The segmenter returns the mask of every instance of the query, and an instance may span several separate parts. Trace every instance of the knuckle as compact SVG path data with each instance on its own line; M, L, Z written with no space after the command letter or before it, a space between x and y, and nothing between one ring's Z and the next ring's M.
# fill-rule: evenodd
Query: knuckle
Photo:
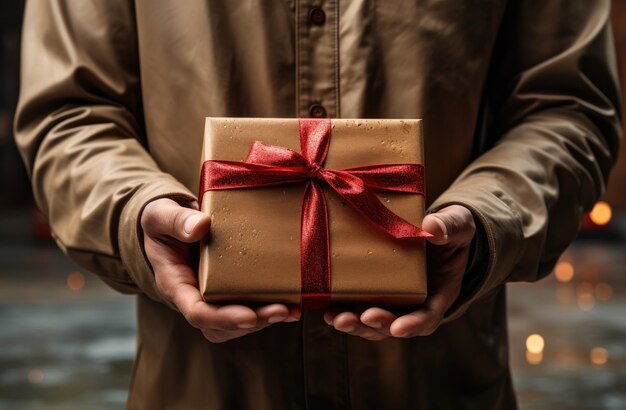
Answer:
M158 222L158 216L157 218L158 210L158 205L154 201L147 204L142 213L141 220L141 225L144 230L149 232L153 230Z
M474 231L476 227L473 215L471 211L464 206L456 205L455 208L455 212L450 214L453 226L456 230L456 232Z
M189 324L194 327L200 330L203 326L204 319L201 314L201 313L196 310L191 310L189 311L184 315Z
M183 234L184 232L183 226L186 219L188 215L187 212L184 212L182 206L181 209L171 215L169 221L168 226L172 232Z
M142 228L148 232L161 233L166 233L172 231L175 227L174 223L176 218L180 212L176 212L178 205L173 201L167 198L160 198L147 204L142 212L141 221Z
M460 215L455 213L456 214L451 214L446 218L445 222L447 226L448 234L451 235L457 234L463 230L463 221Z
M430 321L421 329L420 334L424 336L428 336L434 333L437 329L439 325L440 321L437 319L433 319Z

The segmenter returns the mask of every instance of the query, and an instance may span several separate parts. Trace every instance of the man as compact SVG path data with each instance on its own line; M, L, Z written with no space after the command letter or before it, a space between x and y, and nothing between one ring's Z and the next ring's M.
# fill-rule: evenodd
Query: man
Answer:
M486 1L440 2L374 1L189 1L30 1L26 6L22 62L22 89L16 124L17 139L32 179L37 202L47 214L57 243L67 254L121 292L138 293L138 348L128 408L384 409L515 408L508 361L504 284L508 281L534 281L548 274L559 256L575 236L583 213L590 209L603 190L620 142L619 94L609 25L609 1L555 0L538 2ZM279 117L424 118L429 213L423 227L435 234L429 253L429 299L420 310L398 317L376 306L364 312L300 312L296 307L273 304L256 309L233 305L219 307L202 302L190 259L191 245L210 232L210 219L194 210L199 174L199 152L205 116Z

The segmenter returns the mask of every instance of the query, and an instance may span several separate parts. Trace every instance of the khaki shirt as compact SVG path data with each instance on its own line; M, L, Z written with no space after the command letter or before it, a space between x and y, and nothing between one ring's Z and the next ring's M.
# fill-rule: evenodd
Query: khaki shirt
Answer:
M22 88L16 123L17 141L32 179L36 200L49 219L55 239L64 252L118 290L138 295L138 348L128 406L134 409L347 409L410 409L515 408L509 369L504 284L508 281L535 281L545 276L577 233L583 213L589 210L602 192L620 142L619 96L609 19L609 0L554 0L532 1L478 0L449 1L365 0L166 1L144 0L32 0L27 3L22 48ZM337 332L322 321L320 312L307 312L300 322L273 325L263 331L221 344L211 344L178 313L163 303L142 249L139 215L147 202L163 196L185 201L195 200L205 116L286 117L309 116L313 113L346 118L422 118L424 126L429 210L456 202L472 210L483 239L458 301L448 313L445 322L432 336L374 342Z

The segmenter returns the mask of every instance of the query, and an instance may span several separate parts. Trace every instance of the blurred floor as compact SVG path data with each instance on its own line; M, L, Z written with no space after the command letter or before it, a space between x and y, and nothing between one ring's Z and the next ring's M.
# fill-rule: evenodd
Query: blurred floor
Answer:
M38 243L30 240L31 212L15 211L3 213L0 222L0 409L20 410L49 409L122 409L125 403L135 349L135 313L134 298L115 293L92 274L82 274L78 267L66 259L54 245L48 242Z
M135 311L133 298L113 292L92 275L83 273L50 244L33 242L30 235L31 214L27 211L4 212L0 218L0 374L0 409L123 409L130 377L135 345ZM552 276L535 284L513 284L509 286L510 338L514 382L522 409L626 409L626 242L593 239L578 242L568 250L559 267L559 280Z
M516 389L522 409L626 409L626 242L588 241L578 241L568 250L555 270L557 274L535 284L511 284L508 288L510 351ZM545 342L542 350L540 340ZM541 335L528 339L533 334Z

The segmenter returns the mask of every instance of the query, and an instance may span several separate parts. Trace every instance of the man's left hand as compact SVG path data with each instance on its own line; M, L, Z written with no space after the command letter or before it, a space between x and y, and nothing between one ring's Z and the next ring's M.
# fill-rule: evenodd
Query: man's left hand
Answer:
M376 307L369 308L359 315L353 312L334 309L328 309L324 314L325 322L343 332L370 340L381 340L391 336L404 338L429 335L439 327L447 311L459 295L463 278L468 262L470 246L475 234L476 228L472 213L466 208L459 205L451 205L427 216L423 219L422 228L434 235L428 239L429 243L427 256L428 266L428 296L425 302L418 310L399 317L386 310Z

